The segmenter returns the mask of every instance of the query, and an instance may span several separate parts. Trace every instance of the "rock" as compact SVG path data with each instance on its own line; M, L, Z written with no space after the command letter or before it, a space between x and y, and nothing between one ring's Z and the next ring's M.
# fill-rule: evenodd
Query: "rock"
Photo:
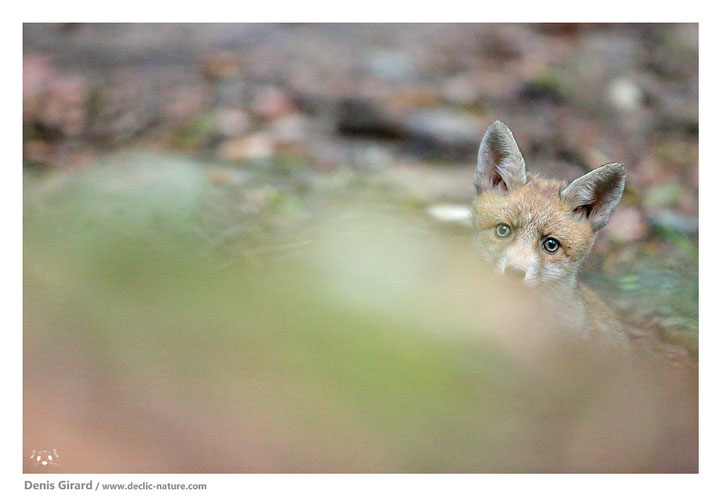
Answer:
M256 116L264 120L269 121L297 112L297 107L291 96L281 88L272 86L268 86L259 90L252 100L250 107L251 112Z
M631 81L627 79L620 78L613 81L609 86L607 92L607 97L610 104L619 110L629 112L638 110L642 105L644 101L644 94L641 88Z
M531 103L548 103L554 105L561 105L565 103L565 99L562 95L555 81L551 79L541 79L526 82L522 84L518 91L518 98Z
M415 75L415 71L413 63L405 53L383 50L375 50L369 54L367 66L370 73L379 78L393 80L405 80L412 79Z
M225 140L220 146L218 154L222 159L232 162L240 162L252 160L264 160L268 159L273 155L274 149L274 144L268 135L261 133L257 133L243 138Z
M387 148L381 145L371 144L364 144L357 148L354 153L354 163L370 169L374 169L377 170L389 167L393 162L393 156Z
M240 57L235 53L223 51L214 54L208 57L203 63L202 71L207 78L211 80L215 80L232 77L238 74L240 70Z
M474 83L472 78L468 75L461 74L448 79L444 82L441 91L443 98L449 102L456 105L465 106L473 105L479 99L479 91Z
M469 205L453 204L435 204L430 206L426 210L427 214L436 219L443 222L456 223L466 225L471 225L471 211Z
M285 144L292 143L301 143L307 140L310 123L303 115L297 113L285 116L272 122L269 127L268 130L276 142Z
M384 112L393 122L399 122L408 114L421 108L435 108L444 103L437 88L421 84L414 84L396 88L392 94L383 97L379 99L381 105L383 106Z
M49 60L41 57L30 57L24 59L24 66L23 97L23 105L24 109L23 122L37 126L49 135L77 138L86 131L88 122L88 102L91 89L89 81L86 77L79 74L69 74L56 69Z
M34 54L23 57L23 116L24 122L36 120L38 115L42 110L44 104L43 99L44 94L48 92L53 82L58 75L50 57Z
M237 137L246 134L249 130L251 125L251 121L247 113L240 109L228 108L221 108L216 110L216 132L223 137Z
M210 98L207 89L204 85L193 85L189 84L176 87L172 86L163 90L166 99L162 106L163 118L172 123L186 122L208 112ZM128 97L133 99L135 105L146 113L151 109L143 108L151 104L158 97L151 96L157 93L157 88L147 87L145 82L137 81L138 85L136 91L130 94L122 92L115 96L120 99ZM123 101L118 101L119 106L123 105Z
M392 138L397 137L400 133L399 127L392 121L378 104L370 99L362 98L348 98L339 102L336 107L336 127L339 133L343 135L356 135Z
M418 152L443 152L466 157L478 147L485 128L485 123L479 118L469 113L456 111L446 108L426 109L413 112L403 119L402 125L406 135L419 146Z

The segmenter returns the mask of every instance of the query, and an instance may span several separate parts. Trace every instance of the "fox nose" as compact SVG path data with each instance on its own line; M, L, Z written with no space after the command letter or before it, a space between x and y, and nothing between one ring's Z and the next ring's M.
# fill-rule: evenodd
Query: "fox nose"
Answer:
M512 266L507 266L504 270L504 276L510 279L518 281L524 280L526 276L526 271Z

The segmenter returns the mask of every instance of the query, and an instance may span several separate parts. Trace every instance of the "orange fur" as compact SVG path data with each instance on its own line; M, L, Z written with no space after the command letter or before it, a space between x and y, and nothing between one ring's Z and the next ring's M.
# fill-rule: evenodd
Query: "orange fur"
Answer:
M472 211L476 245L499 272L521 280L528 286L537 290L551 305L550 310L559 314L560 327L587 336L625 342L626 338L621 325L609 307L591 290L578 282L579 268L593 247L597 231L604 226L621 196L624 186L624 166L615 162L598 168L570 184L527 174L524 161L511 133L505 125L497 121L490 126L482 140L475 179L478 195L473 204ZM555 243L550 251L545 243L550 237ZM498 226L503 226L503 232L497 232Z

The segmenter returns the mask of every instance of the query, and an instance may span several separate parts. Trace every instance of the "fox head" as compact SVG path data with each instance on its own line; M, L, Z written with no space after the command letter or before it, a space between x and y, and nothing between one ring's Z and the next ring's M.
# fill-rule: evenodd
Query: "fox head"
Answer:
M575 285L579 267L593 246L598 231L606 225L623 192L625 180L624 164L610 163L593 170L568 184L527 174L524 160L510 130L501 121L495 121L488 128L481 142L474 182L478 194L473 204L473 221L476 243L485 257L501 273L532 286Z

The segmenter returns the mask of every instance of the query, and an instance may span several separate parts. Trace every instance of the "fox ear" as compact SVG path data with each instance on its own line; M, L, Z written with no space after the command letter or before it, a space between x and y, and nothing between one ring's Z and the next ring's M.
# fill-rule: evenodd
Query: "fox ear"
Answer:
M487 189L498 189L505 192L526 183L525 163L517 144L511 132L505 124L497 120L490 125L483 137L478 154L478 161L474 179L474 183L478 194Z
M607 224L614 209L620 201L625 183L625 169L622 163L609 163L594 170L575 180L561 192L561 196L574 211L589 220L594 230L599 230Z

